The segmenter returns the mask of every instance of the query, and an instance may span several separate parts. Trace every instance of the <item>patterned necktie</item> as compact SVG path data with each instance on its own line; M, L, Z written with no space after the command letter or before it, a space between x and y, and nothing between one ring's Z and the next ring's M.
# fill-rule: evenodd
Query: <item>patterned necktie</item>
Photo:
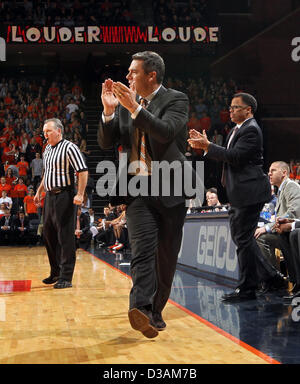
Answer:
M145 135L143 131L140 134L140 165L141 169L140 170L140 174L145 175L150 175L151 173L151 159L146 149ZM140 105L144 108L146 109L149 102L146 99L142 98L140 100Z

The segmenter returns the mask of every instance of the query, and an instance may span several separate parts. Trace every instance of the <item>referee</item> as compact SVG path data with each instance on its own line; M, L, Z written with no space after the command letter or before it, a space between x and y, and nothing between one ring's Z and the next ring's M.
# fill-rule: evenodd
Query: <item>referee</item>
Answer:
M39 205L41 198L41 192L46 191L43 216L44 217L43 236L48 255L50 266L50 276L44 279L43 283L48 284L56 283L53 288L65 288L72 287L72 278L74 270L76 257L75 236L75 213L76 209L74 205L81 206L83 199L88 176L88 172L87 167L78 147L70 141L63 139L63 125L59 119L53 118L45 121L43 129L44 136L48 143L43 154L43 159L44 173L43 178L34 198L35 204ZM75 171L78 175L78 179L77 194L75 194Z

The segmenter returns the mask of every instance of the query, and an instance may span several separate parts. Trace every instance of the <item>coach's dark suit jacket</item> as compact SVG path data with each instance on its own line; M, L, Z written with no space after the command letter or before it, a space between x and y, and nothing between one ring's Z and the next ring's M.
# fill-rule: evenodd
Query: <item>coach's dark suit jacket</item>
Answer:
M227 144L233 131L230 132L225 143L225 147L221 147L211 143L206 156L213 159L224 162L224 167L226 184L226 188L228 199L231 205L237 207L242 207L267 202L271 200L271 193L270 184L267 176L263 171L263 143L262 132L255 119L251 118L245 122L237 131L232 140L227 150Z
M184 155L186 151L187 139L187 129L186 124L188 121L189 104L187 96L181 92L161 86L161 87L150 103L147 109L142 109L139 113L136 119L132 119L129 111L120 105L117 107L115 116L113 120L105 124L100 121L100 126L98 132L98 143L102 149L110 149L117 143L121 144L123 152L126 152L129 161L133 141L135 128L145 132L146 136L146 145L153 161L166 161L170 163L178 159L182 165L186 161L186 166L190 167L190 163L186 159ZM183 192L182 196L160 197L163 204L167 207L175 206L191 196L185 196ZM113 205L125 203L124 199L118 196L110 200ZM173 186L171 184L171 192ZM196 173L193 173L194 178Z

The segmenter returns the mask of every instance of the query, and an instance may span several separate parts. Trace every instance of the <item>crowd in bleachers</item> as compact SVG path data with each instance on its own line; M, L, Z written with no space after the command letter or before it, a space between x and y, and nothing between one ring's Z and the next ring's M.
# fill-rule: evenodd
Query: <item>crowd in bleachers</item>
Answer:
M54 25L71 27L77 25L83 26L92 25L138 25L141 23L140 14L135 12L138 2L131 0L93 0L87 1L71 0L57 1L35 0L26 0L22 1L0 1L0 20L2 24L7 25L12 23L20 25L26 25L47 26ZM208 0L182 0L178 1L174 0L158 0L152 2L152 11L153 17L150 12L148 17L153 18L152 23L161 27L168 26L173 26L198 25L209 22L211 13L208 9L209 4Z
M157 0L152 2L152 4L154 19L155 24L162 27L166 27L170 26L174 27L179 26L183 26L202 25L203 23L207 23L210 19L210 14L208 10L208 6L209 4L208 0L193 0L187 1L165 0Z
M44 121L49 118L58 117L63 121L66 132L65 137L77 144L82 150L84 156L88 158L89 152L86 147L86 142L88 127L84 111L85 98L83 94L82 86L76 77L69 79L65 76L56 75L55 79L38 78L24 79L1 77L0 82L0 187L0 200L5 206L0 210L0 243L11 243L13 238L17 243L20 237L27 243L33 240L28 229L37 229L38 225L37 221L41 221L41 211L33 202L33 196L41 180L43 166L41 156L46 144L43 137L42 132ZM23 231L21 235L14 223L19 219L20 212L24 214L29 223L23 223L27 231ZM9 221L11 225L1 225L2 223Z
M110 0L95 0L85 1L73 0L55 1L25 0L20 2L12 1L4 1L0 2L0 21L4 24L8 24L12 23L20 25L34 25L38 26L63 25L69 27L77 25L83 26L86 25L130 25L134 24L139 21L134 19L132 12L132 1L128 0L120 0L116 1Z
M232 78L226 81L221 78L216 78L206 79L202 77L196 78L189 78L184 81L180 79L167 78L167 86L187 93L190 101L190 119L188 123L188 128L201 131L205 130L209 138L214 142L222 146L224 140L231 128L230 116L228 108L232 96L240 90L239 86Z

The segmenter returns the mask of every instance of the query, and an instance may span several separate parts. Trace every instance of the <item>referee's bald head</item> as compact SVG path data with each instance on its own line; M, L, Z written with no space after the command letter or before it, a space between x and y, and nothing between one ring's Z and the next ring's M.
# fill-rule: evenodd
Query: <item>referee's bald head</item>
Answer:
M45 119L44 125L48 123L53 122L54 127L58 130L59 128L61 131L62 136L64 132L64 127L60 119L55 118L51 118L46 120Z

